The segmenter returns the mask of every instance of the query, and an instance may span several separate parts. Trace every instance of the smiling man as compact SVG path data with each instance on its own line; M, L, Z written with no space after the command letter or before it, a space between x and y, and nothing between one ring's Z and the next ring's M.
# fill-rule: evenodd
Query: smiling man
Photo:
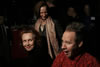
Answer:
M96 58L95 58L91 55L88 53L84 51L83 50L83 44L85 36L84 34L86 33L85 28L85 27L82 23L78 22L74 22L70 24L66 27L66 29L64 33L63 32L62 41L62 48L61 46L62 50L61 53L57 56L53 63L52 67L100 67L98 62L97 62Z

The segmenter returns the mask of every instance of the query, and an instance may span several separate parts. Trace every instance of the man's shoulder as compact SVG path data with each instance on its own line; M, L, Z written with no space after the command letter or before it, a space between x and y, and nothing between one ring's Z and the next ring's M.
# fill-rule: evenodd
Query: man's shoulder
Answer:
M96 67L100 67L100 63L99 62L95 57L88 53L84 53L83 56L83 61L86 62L87 65L92 65L94 67L95 66Z
M83 56L88 59L95 59L95 57L88 53L84 53Z
M94 62L97 62L97 59L95 57L88 53L84 53L83 55L83 59L84 58L86 62L92 62L90 63Z

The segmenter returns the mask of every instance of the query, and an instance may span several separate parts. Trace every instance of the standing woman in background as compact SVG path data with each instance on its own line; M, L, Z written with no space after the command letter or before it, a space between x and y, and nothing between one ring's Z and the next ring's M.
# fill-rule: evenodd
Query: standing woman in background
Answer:
M44 49L43 49L45 53L43 54L46 54L49 62L48 62L51 66L52 63L59 51L58 39L62 38L61 37L61 31L63 30L59 30L62 28L57 28L61 26L57 25L58 24L57 21L56 21L49 16L48 13L48 5L45 3L44 3L40 6L39 11L39 15L38 19L35 24L35 28L39 33L40 31L40 33L42 37L42 39L43 45L42 45Z

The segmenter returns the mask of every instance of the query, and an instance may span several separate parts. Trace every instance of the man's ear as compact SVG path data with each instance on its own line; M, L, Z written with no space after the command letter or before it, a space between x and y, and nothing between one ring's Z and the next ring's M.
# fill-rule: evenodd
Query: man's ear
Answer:
M83 41L81 41L78 46L79 47L81 47L83 45Z

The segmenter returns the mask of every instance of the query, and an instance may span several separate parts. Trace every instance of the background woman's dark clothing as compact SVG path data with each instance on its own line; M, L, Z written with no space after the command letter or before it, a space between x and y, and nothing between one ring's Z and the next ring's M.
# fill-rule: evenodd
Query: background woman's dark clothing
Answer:
M50 56L48 52L48 48L46 35L46 25L44 25L44 28L42 32L41 27L41 26L40 24L39 31L41 35L42 45L42 51L45 57L46 60L47 58L47 63L48 67L51 67L51 65L53 61Z

